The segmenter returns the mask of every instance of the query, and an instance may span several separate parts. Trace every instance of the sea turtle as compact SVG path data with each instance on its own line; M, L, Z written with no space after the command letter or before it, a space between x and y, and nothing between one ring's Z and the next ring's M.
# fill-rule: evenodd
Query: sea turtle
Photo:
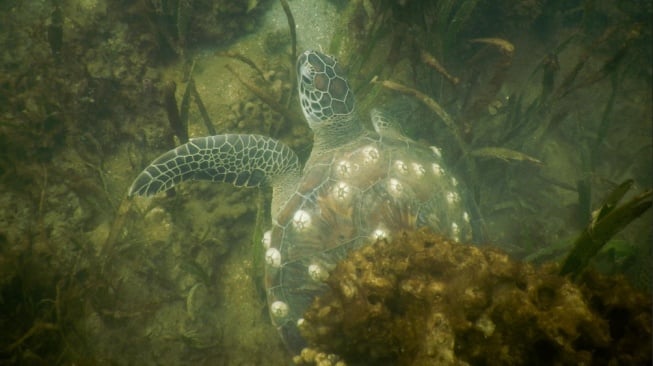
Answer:
M291 352L298 353L305 345L298 328L304 312L317 294L325 291L325 280L338 261L344 258L350 250L384 239L388 241L393 233L425 226L436 232L458 240L468 240L471 235L470 216L464 208L457 180L445 170L439 149L421 145L403 135L397 123L375 110L370 114L375 131L367 130L355 113L354 95L337 60L318 51L306 51L299 56L297 62L298 92L304 115L314 134L314 143L311 155L303 169L296 154L284 144L269 137L258 135L230 134L196 138L158 157L135 180L128 194L148 196L168 189L183 181L202 180L231 183L239 187L251 187L269 184L273 189L271 230L264 234L266 273L265 284L271 318Z

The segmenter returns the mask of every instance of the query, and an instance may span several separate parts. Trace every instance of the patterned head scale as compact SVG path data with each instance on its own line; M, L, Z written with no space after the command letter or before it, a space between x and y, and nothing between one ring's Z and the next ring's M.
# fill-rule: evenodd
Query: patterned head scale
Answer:
M298 57L297 66L298 86L301 105L305 116L311 128L319 127L321 123L336 119L349 116L353 113L355 104L353 93L348 84L343 71L336 60L332 57L316 51L306 51Z

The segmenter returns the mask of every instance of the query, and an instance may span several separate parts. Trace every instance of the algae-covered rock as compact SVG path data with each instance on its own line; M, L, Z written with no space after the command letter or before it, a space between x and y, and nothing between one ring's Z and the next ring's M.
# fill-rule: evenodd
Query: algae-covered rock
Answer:
M494 365L609 364L651 364L651 301L646 295L636 292L621 278L609 278L593 273L586 274L578 285L557 274L557 265L538 267L515 261L496 249L464 245L421 231L399 235L392 243L381 241L354 252L334 270L327 281L332 291L316 300L306 314L301 329L311 345L310 353L336 354L349 365L385 364L408 365ZM298 363L311 364L301 358Z

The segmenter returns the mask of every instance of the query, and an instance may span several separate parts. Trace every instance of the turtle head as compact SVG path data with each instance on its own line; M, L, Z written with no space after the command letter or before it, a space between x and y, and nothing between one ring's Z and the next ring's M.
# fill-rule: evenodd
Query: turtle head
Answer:
M304 114L311 128L315 131L324 125L337 121L345 123L354 112L355 103L353 93L349 86L342 69L336 59L317 51L306 51L299 56L297 63L298 88L300 101Z

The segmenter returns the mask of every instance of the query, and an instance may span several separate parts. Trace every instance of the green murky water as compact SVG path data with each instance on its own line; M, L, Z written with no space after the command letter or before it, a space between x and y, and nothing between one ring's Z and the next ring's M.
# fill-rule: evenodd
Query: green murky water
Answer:
M278 1L54 1L3 1L0 12L0 364L209 364L240 365L285 364L291 361L268 318L262 281L260 235L269 225L269 190L239 190L223 184L196 183L180 186L174 193L150 199L125 199L130 182L147 163L188 136L208 135L209 131L266 134L280 139L306 159L311 149L311 132L303 122L294 89L293 44L286 15ZM296 50L320 49L338 56L346 65L364 117L372 107L381 107L401 120L404 133L419 141L440 147L451 168L462 178L483 219L484 240L517 259L540 263L563 260L603 199L623 181L633 179L633 186L621 203L652 187L652 94L651 3L642 1L435 1L431 2L375 0L357 2L288 0L297 29ZM651 285L651 214L649 210L609 240L589 264L607 274L623 274L645 292ZM392 81L422 92L419 96L403 94L373 81Z

